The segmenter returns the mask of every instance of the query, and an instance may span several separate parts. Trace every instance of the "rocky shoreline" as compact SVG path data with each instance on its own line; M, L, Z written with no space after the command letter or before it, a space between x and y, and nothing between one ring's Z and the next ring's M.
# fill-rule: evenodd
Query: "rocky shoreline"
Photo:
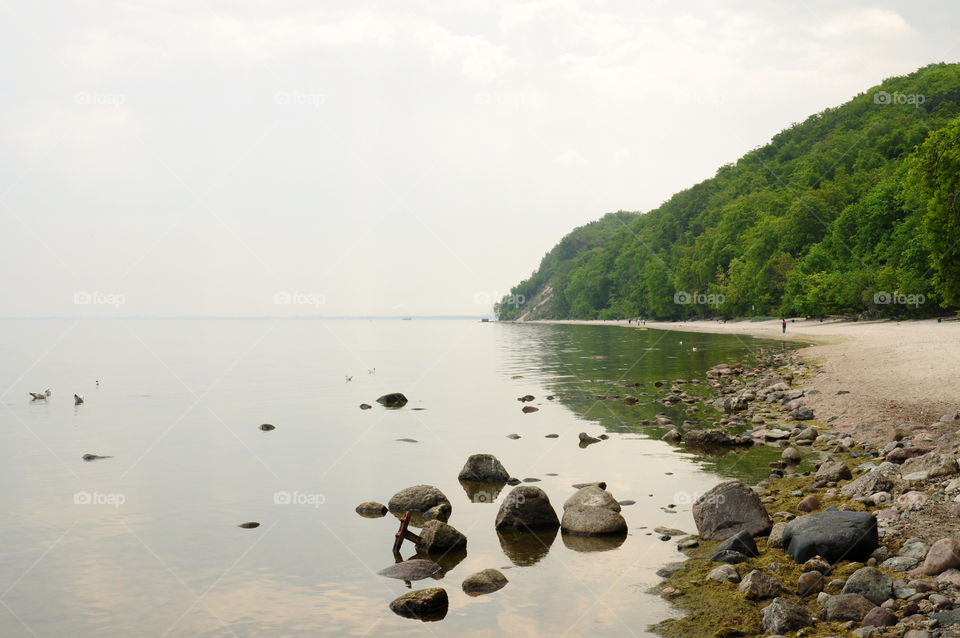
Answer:
M754 369L737 364L715 366L706 376L714 395L706 401L725 413L710 429L676 428L663 438L676 444L683 439L690 448L760 444L783 447L781 460L770 464L770 476L751 489L738 482L722 484L698 500L693 509L699 535L680 539L678 546L688 560L665 567L659 574L666 579L655 589L685 615L658 623L652 629L667 637L794 635L801 636L960 637L960 541L953 540L960 525L960 474L953 435L960 424L960 413L945 415L936 422L894 427L884 441L858 441L852 436L829 429L830 419L819 421L805 401L818 366L806 364L796 352L764 356ZM817 470L799 471L801 459L815 462ZM668 396L683 393L675 383Z

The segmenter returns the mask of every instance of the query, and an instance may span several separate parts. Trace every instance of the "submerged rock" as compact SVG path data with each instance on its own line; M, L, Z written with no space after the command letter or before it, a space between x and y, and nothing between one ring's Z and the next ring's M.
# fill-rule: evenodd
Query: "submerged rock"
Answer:
M431 576L441 571L441 566L431 560L414 558L409 560L391 565L377 572L378 575L408 581L420 580Z
M112 456L99 455L87 453L82 456L83 461L91 461L105 459L112 458Z
M437 587L409 592L393 600L389 605L390 609L395 613L403 617L417 619L424 621L436 621L444 618L448 610L449 602L447 592L442 588Z
M718 485L699 498L693 505L692 512L700 537L705 540L723 540L745 529L753 536L769 534L773 523L756 493L740 481L730 481Z
M579 440L581 444L587 444L587 445L600 442L600 439L593 437L589 435L584 432L580 432L578 435Z
M238 527L245 529L251 529L256 528L260 526L260 522L246 522L238 525Z
M524 413L530 413L534 412L539 411L539 408L532 406L525 406L520 410Z
M262 431L271 431L275 429L276 429L274 425L267 423L265 423L260 425L258 429Z
M499 570L493 569L486 569L482 571L471 575L463 581L462 586L463 591L468 595L475 596L494 592L504 587L509 582L506 578Z

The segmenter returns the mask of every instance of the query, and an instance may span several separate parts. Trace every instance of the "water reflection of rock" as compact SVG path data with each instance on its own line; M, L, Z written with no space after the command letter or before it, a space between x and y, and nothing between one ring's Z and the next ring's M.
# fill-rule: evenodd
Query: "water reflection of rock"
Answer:
M627 534L610 535L602 536L587 536L562 533L562 539L564 544L568 549L579 552L597 552L608 551L619 548L625 541Z
M530 566L535 564L546 556L558 533L558 528L551 529L539 529L532 531L506 530L497 530L498 539L505 554L515 566Z
M495 503L500 493L506 484L505 482L460 481L460 483L471 502L478 503Z

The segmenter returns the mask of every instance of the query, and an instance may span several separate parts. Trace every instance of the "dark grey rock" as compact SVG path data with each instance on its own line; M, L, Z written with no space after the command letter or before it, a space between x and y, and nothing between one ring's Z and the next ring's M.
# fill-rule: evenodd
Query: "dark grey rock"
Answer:
M747 557L759 557L759 551L755 542L751 534L745 530L741 531L726 539L717 546L710 558L711 561L717 561L717 556L721 556L723 552L732 551L737 552Z
M869 512L838 511L832 507L824 511L801 516L788 523L783 534L784 550L793 557L796 562L802 563L815 556L819 555L834 564L841 559L859 561L866 561L878 545L877 521Z
M408 399L401 393L397 392L398 393L389 393L380 397L375 401L385 407L390 408L398 408L402 407L408 403Z
M710 558L712 562L721 562L731 564L737 564L749 560L749 557L735 550L725 550L713 553Z

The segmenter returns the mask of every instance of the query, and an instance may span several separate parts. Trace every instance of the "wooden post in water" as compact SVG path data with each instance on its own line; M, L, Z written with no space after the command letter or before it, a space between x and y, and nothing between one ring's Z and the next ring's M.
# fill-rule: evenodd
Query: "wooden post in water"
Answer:
M393 547L394 553L399 552L402 543L405 539L414 542L415 544L420 542L421 538L416 534L408 529L411 517L411 511L406 511L400 521L400 527L395 536L395 541Z

